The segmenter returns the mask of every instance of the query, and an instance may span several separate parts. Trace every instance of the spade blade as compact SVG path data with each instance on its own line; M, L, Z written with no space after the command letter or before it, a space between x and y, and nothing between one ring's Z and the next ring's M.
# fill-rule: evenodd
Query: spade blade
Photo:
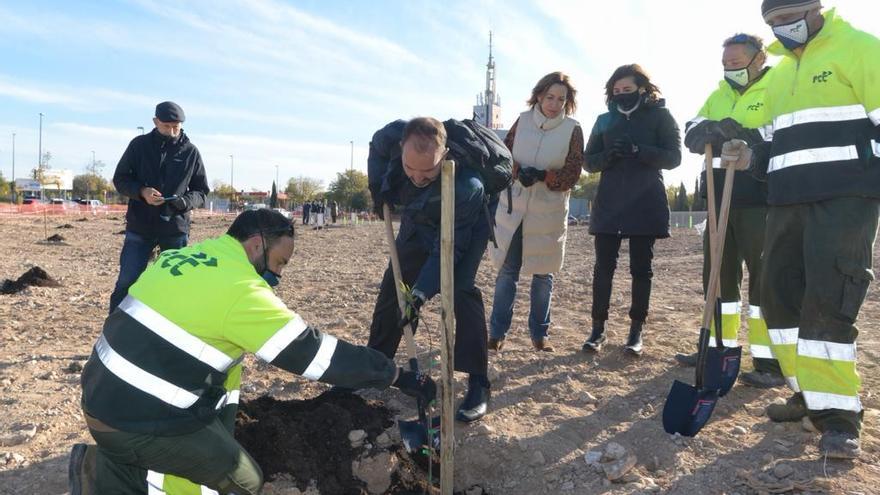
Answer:
M716 389L719 391L718 396L723 397L732 389L737 379L740 368L742 352L742 347L712 347L708 349L704 378L706 389Z
M678 433L683 436L692 437L696 435L710 419L718 399L718 391L711 389L700 389L677 380L673 384L667 397L663 412L663 425L666 432L672 434Z

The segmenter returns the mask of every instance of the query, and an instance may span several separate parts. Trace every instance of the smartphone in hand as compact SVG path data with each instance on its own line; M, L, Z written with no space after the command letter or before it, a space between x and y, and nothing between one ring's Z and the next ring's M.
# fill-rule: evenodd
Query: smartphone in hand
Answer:
M168 202L173 201L178 199L180 197L177 195L174 195L170 196L161 198L164 200L162 201Z

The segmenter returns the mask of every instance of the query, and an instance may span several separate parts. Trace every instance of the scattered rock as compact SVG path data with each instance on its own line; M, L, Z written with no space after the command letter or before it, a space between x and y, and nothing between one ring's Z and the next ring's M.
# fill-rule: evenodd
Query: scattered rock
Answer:
M787 478L793 474L795 470L790 464L784 463L780 463L775 466L773 470L773 474L776 478L781 479Z
M620 479L625 475L635 466L637 459L634 455L629 454L618 460L604 463L602 467L608 480L613 481Z
M604 457L606 461L615 461L623 458L627 453L626 449L623 446L616 442L610 442L606 447L604 453Z
M738 425L732 428L732 433L735 435L742 435L747 434L747 430L743 427Z
M489 425L485 423L480 423L475 429L475 433L478 435L484 435L488 436L494 433L494 428Z
M348 436L350 442L353 448L357 448L362 447L367 436L367 433L363 430L351 430Z
M603 452L599 451L589 451L584 455L584 459L587 465L594 466L600 463L603 457Z
M598 402L598 400L594 395L589 392L584 391L586 392L582 392L579 396L579 401L588 404L593 404L597 402Z
M530 457L529 464L535 467L540 466L545 464L545 458L540 450L535 450Z
M12 453L11 456L11 460L16 463L20 464L24 462L25 460L24 456L18 453Z
M358 462L353 462L352 471L353 475L367 484L368 491L372 494L381 494L386 492L390 486L391 482L391 476L396 467L398 462L397 457L388 452L382 452L374 456L363 459Z
M6 433L0 434L0 446L7 447L20 445L26 442L28 438L25 434L16 432L14 433Z
M82 371L83 370L83 366L82 362L78 361L72 361L64 370L65 372L72 373L77 373Z
M376 441L377 446L381 448L386 448L392 444L392 439L386 431L377 436Z
M58 229L73 229L74 227L73 225L68 223L69 224L63 224L56 227Z

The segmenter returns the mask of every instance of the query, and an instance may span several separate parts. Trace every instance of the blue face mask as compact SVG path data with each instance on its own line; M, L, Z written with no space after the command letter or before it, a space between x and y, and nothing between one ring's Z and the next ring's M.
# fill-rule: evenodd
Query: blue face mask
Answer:
M280 282L281 275L275 273L268 268L268 258L265 239L261 230L260 234L263 242L264 265L264 269L261 274L261 276L267 283L271 287L277 286Z
M267 283L270 287L274 287L278 285L280 281L281 276L275 273L270 270L266 269L261 275L261 276Z
M805 13L804 17L797 21L787 24L773 26L772 30L775 36L786 49L791 50L804 46L809 39L810 34L809 26L806 20L807 14Z

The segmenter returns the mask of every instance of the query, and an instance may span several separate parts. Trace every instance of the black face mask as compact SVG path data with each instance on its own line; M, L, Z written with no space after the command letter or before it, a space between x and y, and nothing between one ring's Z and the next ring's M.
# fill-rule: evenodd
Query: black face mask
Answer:
M638 91L636 91L629 93L623 93L617 94L612 96L612 102L618 106L621 110L628 111L632 109L639 103L641 95Z

